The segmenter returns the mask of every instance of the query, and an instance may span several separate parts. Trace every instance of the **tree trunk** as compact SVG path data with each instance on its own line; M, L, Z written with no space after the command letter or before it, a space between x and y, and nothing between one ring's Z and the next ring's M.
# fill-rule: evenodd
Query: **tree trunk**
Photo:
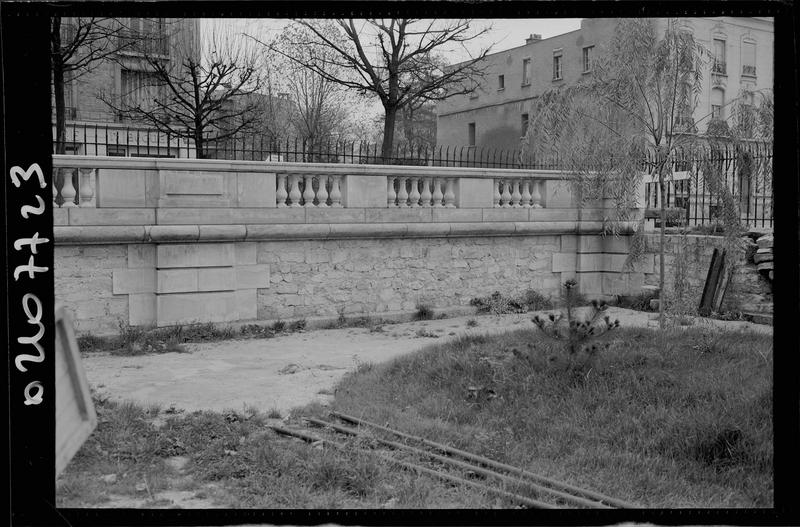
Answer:
M660 229L659 262L659 327L663 332L665 325L664 315L666 298L665 287L665 239L666 217L664 199L665 195L663 171L663 161L659 166L658 179L659 183Z
M194 131L194 135L196 152L196 159L205 159L206 157L203 134L202 128L197 127Z
M53 17L51 28L51 58L55 108L56 134L55 140L56 146L55 154L66 154L66 147L65 99L64 82L64 68L63 59L61 51L61 17Z
M389 108L385 107L385 114L383 139L381 155L385 163L391 156L393 147L393 146L397 109L396 107L391 107Z

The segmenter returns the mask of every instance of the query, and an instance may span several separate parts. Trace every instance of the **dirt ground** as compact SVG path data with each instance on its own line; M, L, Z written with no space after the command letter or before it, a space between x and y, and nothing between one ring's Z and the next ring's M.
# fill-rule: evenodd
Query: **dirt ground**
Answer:
M265 412L275 409L284 414L292 408L317 401L324 404L332 398L335 385L344 375L362 363L380 363L429 345L469 334L489 334L531 327L532 313L523 314L472 316L384 325L379 332L368 328L350 328L302 331L267 339L237 340L184 345L190 353L171 353L125 357L101 353L85 354L82 359L89 383L100 396L115 400L130 400L144 405L157 404L163 409L204 410L243 410L249 406ZM657 327L654 314L610 307L609 316L619 319L623 327ZM773 327L743 322L727 322L698 318L694 326L722 327L732 329L747 329L771 334ZM471 318L479 324L473 327L466 325Z

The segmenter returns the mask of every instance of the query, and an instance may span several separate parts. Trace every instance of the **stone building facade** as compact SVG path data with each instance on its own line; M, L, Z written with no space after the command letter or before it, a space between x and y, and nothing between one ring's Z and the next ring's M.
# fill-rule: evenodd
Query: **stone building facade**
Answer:
M144 52L158 55L166 61L173 61L180 53L196 53L200 46L200 19L140 18L123 18L118 21L110 20L106 24L121 24L125 29L109 38L122 40L131 39L127 44L112 42L111 47L119 46L120 51L110 56L90 70L65 81L66 131L66 154L75 154L148 157L178 157L178 150L165 144L161 147L155 146L155 131L148 126L131 122L113 110L103 99L115 101L143 101L152 96L152 82L148 82L151 69L144 57ZM67 34L75 23L75 19L65 19L61 35ZM55 113L55 104L51 105Z
M534 34L521 46L489 55L487 73L473 94L453 96L437 105L437 145L467 145L486 148L517 149L527 126L535 99L545 91L563 85L575 85L591 72L591 61L614 34L615 19L582 19L581 29L544 39ZM702 76L702 88L693 117L700 131L704 132L711 113L722 119L730 119L732 102L740 97L743 92L763 93L773 88L774 27L772 18L758 17L679 18L680 26L691 32L698 43L709 51L710 56ZM657 31L662 34L668 19L656 19ZM759 104L756 94L750 104Z

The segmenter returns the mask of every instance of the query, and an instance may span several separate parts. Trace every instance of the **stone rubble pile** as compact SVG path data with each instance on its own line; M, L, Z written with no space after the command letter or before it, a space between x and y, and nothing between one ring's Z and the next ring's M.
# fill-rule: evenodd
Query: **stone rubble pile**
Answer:
M773 279L773 235L766 235L758 238L756 241L758 248L752 259L756 265L759 272L762 276L768 277L771 282Z

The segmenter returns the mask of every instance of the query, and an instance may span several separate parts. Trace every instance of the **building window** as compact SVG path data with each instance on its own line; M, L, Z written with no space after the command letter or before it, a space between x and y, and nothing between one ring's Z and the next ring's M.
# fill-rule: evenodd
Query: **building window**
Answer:
M524 58L522 64L523 68L522 75L522 86L526 86L530 85L531 81L531 58Z
M742 75L756 77L756 66L755 62L756 52L756 46L755 42L743 42L742 47Z
M529 120L529 114L525 113L521 115L521 136L525 136L527 132L528 128Z
M156 74L143 71L131 70L122 69L121 74L121 101L123 109L140 109L144 111L153 111L156 107L155 101L159 95L159 79Z
M724 120L724 90L720 88L713 88L711 94L711 120Z
M119 50L125 52L144 53L168 56L168 39L166 33L165 19L161 18L132 18L127 18L127 26L120 32Z
M504 75L499 75L498 78L498 90L504 90L505 86L504 79Z
M582 54L583 62L583 73L590 72L592 68L592 62L591 64L593 51L594 46L588 46L583 48L583 56Z
M553 80L562 80L562 55L561 51L555 51L553 58Z
M476 144L476 127L475 123L469 123L468 126L468 145L471 146L475 146Z
M722 39L713 39L713 52L712 73L723 75L726 75L726 41Z

